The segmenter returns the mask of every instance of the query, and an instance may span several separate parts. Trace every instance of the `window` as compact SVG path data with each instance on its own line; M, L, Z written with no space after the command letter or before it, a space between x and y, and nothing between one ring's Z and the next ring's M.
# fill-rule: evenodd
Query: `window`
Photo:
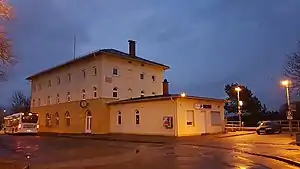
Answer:
M113 68L113 74L114 76L118 76L119 74L119 69L117 68Z
M156 81L155 76L152 76L152 81L155 82Z
M51 127L51 117L49 113L46 114L46 119L45 126L47 127Z
M96 76L97 74L97 67L95 65L93 68L93 75Z
M145 91L143 89L141 92L141 97L144 97L145 95Z
M57 105L60 101L59 98L59 94L57 94L56 99Z
M33 107L35 107L35 99L33 99L32 104Z
M60 78L61 77L57 76L57 83L59 86L60 82Z
M140 115L138 110L136 110L135 117L135 121L136 125L139 125L140 123Z
M186 114L187 112L187 124L186 122L187 126L194 126L194 111L192 110L187 110Z
M48 80L48 87L51 87L51 80Z
M70 126L71 125L70 114L68 111L65 113L66 126Z
M71 101L71 97L70 92L67 92L67 101L70 102Z
M59 126L59 115L57 111L55 114L55 118L56 126Z
M68 81L71 82L71 74L69 72L68 77Z
M85 100L86 98L86 94L85 89L82 89L82 100Z
M49 106L51 103L51 96L48 96L47 103Z
M93 97L96 98L97 98L97 88L95 87L93 87Z
M114 98L117 98L118 96L118 88L116 87L114 88L113 89L113 93L112 94Z
M140 75L140 79L144 79L144 73L141 73Z
M117 124L120 125L121 125L122 121L121 113L120 110L117 114Z
M39 90L42 90L42 85L40 83L38 86Z
M84 79L86 76L86 70L84 69L83 68L82 72Z
M211 125L222 125L221 114L219 111L211 111Z
M41 104L41 99L39 97L38 102L38 106L42 105Z

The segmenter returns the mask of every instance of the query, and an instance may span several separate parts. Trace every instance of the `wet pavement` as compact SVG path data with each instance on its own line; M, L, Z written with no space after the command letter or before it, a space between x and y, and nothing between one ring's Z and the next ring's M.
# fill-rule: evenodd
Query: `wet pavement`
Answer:
M85 139L79 139L52 137L0 135L0 157L30 164L32 168L53 168L76 169L83 168L94 169L98 168L109 169L125 168L123 169L146 168L158 168L170 168L178 169L185 168L223 169L262 169L277 168L290 169L297 168L279 161L236 151L230 148L238 148L253 152L262 151L269 153L276 151L283 154L285 153L300 160L300 149L296 146L291 146L287 144L289 140L283 141L285 137L275 136L263 136L251 135L228 138L216 139L212 140L208 143L204 138L202 142L195 140L194 142L203 144L208 146L194 146L190 144L185 145L180 143L166 144L137 143L125 142L106 141ZM219 146L228 147L225 149L212 147ZM268 142L274 144L266 144Z

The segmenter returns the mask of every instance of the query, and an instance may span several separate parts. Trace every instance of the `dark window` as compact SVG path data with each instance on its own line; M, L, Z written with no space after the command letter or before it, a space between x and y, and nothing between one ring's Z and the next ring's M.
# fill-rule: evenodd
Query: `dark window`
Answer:
M58 75L57 80L57 84L60 84L60 77Z
M113 68L113 75L118 76L119 74L119 72L117 68Z
M97 88L95 87L93 87L94 92L93 93L94 98L97 98Z
M86 76L86 70L84 69L82 71L84 79Z
M118 112L117 119L117 124L120 125L121 125L122 121L121 112Z
M95 77L97 74L97 67L95 66L93 67L94 73Z
M114 87L116 88L113 88L113 93L112 93L114 98L117 98L118 96L118 88Z
M156 78L155 80L155 76L152 76L152 81L155 82Z
M45 126L47 127L51 127L51 118L48 112L46 115L46 122Z
M135 114L136 118L135 116L136 120L136 124L139 125L140 123L140 118L139 111L136 111L136 116Z
M68 76L68 80L70 83L71 79L71 74L69 72Z
M140 79L144 79L144 73L141 73L140 75Z

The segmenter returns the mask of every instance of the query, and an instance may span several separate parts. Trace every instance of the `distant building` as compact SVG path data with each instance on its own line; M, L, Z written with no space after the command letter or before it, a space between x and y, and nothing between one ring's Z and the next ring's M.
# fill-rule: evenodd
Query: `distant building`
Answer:
M168 66L136 56L135 51L135 42L130 40L129 43L129 53L125 53L114 49L104 49L93 52L87 55L38 73L27 78L31 83L31 111L39 113L40 132L47 132L70 133L93 133L97 134L112 133L150 134L167 135L192 135L210 132L217 132L222 131L221 123L224 118L224 100L195 97L188 96L183 98L178 95L170 95L168 92L168 82L163 80L165 70L169 69ZM201 105L208 105L208 107L201 107ZM166 126L167 121L170 126Z

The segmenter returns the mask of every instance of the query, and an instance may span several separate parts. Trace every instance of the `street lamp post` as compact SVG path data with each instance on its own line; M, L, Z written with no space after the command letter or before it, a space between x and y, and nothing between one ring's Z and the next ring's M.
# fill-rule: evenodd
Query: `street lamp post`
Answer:
M237 93L237 98L238 112L237 112L239 116L240 129L242 126L241 111L241 107L242 103L240 100L240 94L241 88L240 87L236 87L235 90Z
M282 82L281 80L281 85L285 87L286 91L287 106L288 108L287 114L287 118L289 122L289 131L292 136L292 121L291 121L293 118L290 104L290 100L289 87L291 84L292 83L288 80L283 80Z

